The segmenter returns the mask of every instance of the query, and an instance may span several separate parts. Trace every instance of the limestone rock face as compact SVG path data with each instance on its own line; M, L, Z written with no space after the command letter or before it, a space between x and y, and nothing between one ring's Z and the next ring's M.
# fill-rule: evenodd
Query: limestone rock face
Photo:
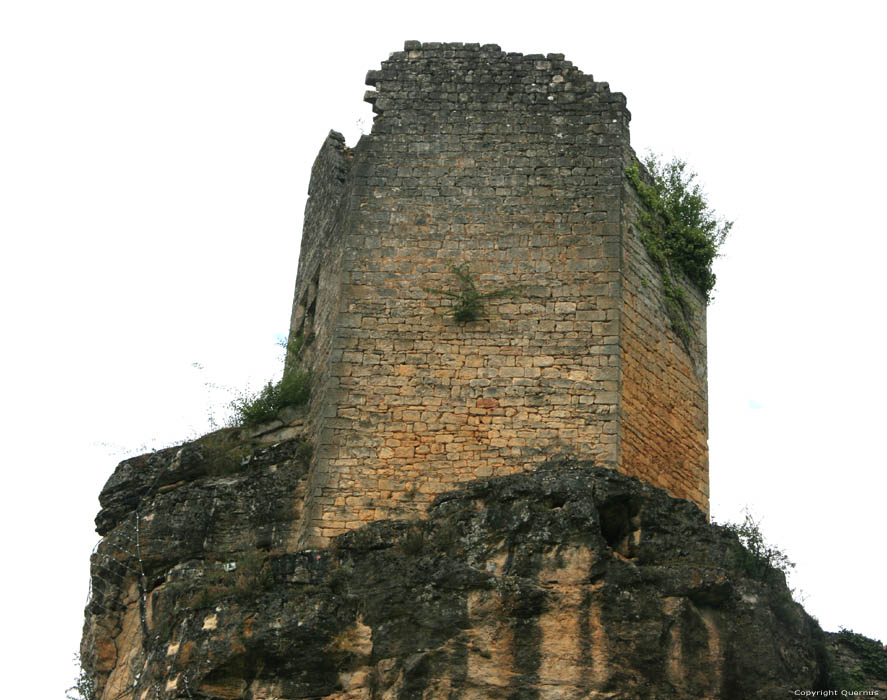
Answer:
M377 521L338 537L324 550L295 550L292 540L305 474L304 445L297 439L247 448L218 437L123 463L104 489L98 524L104 538L93 559L93 594L87 613L82 655L102 698L398 699L417 698L619 698L777 698L794 689L826 688L824 638L817 624L792 600L778 571L764 581L749 579L737 567L737 540L726 529L711 525L696 506L613 470L562 460L519 474L472 482L437 498L422 521Z

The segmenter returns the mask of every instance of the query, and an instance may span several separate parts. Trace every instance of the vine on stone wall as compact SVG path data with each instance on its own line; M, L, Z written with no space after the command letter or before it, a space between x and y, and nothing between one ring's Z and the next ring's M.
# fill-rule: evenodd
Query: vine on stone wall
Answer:
M860 660L859 667L845 671L846 680L852 682L856 689L865 689L865 675L887 681L887 648L878 640L872 639L848 629L841 627L837 635L838 639L853 650ZM848 685L841 684L845 689Z
M734 222L715 216L700 185L694 183L697 174L689 170L685 162L677 158L663 164L656 155L650 154L643 160L647 177L642 176L641 165L637 161L626 170L626 176L645 206L640 214L641 238L651 259L661 272L667 312L673 329L688 350L693 337L692 324L692 307L686 294L675 278L675 274L681 273L700 290L708 304L717 279L711 267Z

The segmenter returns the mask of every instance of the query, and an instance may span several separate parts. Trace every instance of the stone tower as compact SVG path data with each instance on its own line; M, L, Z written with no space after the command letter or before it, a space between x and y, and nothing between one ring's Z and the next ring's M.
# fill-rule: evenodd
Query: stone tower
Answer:
M683 285L693 308L691 342L682 342L670 327L659 272L643 248L638 225L640 203L624 172L634 162L625 97L575 68L559 54L525 55L504 52L496 45L410 43L367 75L367 99L377 114L371 131L352 150L335 131L326 139L312 169L291 322L289 367L311 370L314 384L305 430L316 448L306 490L299 542L310 547L372 519L414 516L438 494L464 480L525 470L554 455L573 455L633 475L708 509L707 395L704 297L690 283ZM483 297L476 320L456 320L452 313L467 279Z

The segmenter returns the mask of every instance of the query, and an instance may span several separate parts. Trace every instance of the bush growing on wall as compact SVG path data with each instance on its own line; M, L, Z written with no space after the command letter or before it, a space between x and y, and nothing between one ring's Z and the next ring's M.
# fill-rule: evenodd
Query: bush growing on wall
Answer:
M682 286L674 278L674 274L681 274L696 285L708 303L717 279L711 267L733 223L717 217L709 206L701 186L695 183L696 174L688 169L685 162L677 158L663 164L656 155L651 154L644 160L645 174L637 162L626 170L626 176L645 206L640 214L641 238L647 251L661 273L666 310L672 328L689 353L694 335L692 328L692 306Z
M677 268L702 291L708 301L717 279L712 270L712 264L734 223L715 216L700 185L694 182L697 176L684 161L676 158L664 164L654 153L645 158L644 163L650 182L643 179L638 162L629 168L626 175L648 210L641 214L644 242L655 263L667 273Z

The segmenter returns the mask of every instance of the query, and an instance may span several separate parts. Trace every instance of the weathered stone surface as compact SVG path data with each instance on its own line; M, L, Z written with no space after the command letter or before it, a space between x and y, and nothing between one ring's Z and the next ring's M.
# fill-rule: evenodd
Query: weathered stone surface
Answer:
M659 274L640 241L639 203L624 171L635 159L629 143L629 114L624 96L579 70L559 54L524 56L490 45L410 43L366 76L375 113L373 128L352 150L335 131L325 141L313 166L293 306L289 365L311 370L316 382L307 434L317 446L299 537L306 546L319 546L369 518L414 518L440 493L476 476L510 474L539 464L552 454L568 454L637 476L708 509L705 305L699 291L688 285L685 296L694 310L694 343L686 348L670 328ZM459 324L452 316L458 284L453 265L467 271L480 293L514 292L485 298L476 320ZM336 501L343 490L355 498Z
M300 480L294 445L285 443L260 450L241 471L226 477L198 475L142 502L140 539L145 586L144 625L140 621L139 562L117 546L132 531L125 516L106 534L93 562L93 599L88 608L83 655L97 675L102 697L163 698L615 698L776 698L793 688L825 688L824 637L815 622L793 601L777 571L766 581L751 580L736 569L737 540L721 527L710 525L697 506L611 470L569 461L551 462L531 472L471 482L436 499L424 521L377 521L335 538L328 549L292 551L273 533L292 525L286 507L269 507L269 497L287 498L282 487ZM119 485L133 465L124 463L108 495L123 499ZM264 481L259 499L245 508L251 489ZM264 524L269 534L263 541L256 537Z

